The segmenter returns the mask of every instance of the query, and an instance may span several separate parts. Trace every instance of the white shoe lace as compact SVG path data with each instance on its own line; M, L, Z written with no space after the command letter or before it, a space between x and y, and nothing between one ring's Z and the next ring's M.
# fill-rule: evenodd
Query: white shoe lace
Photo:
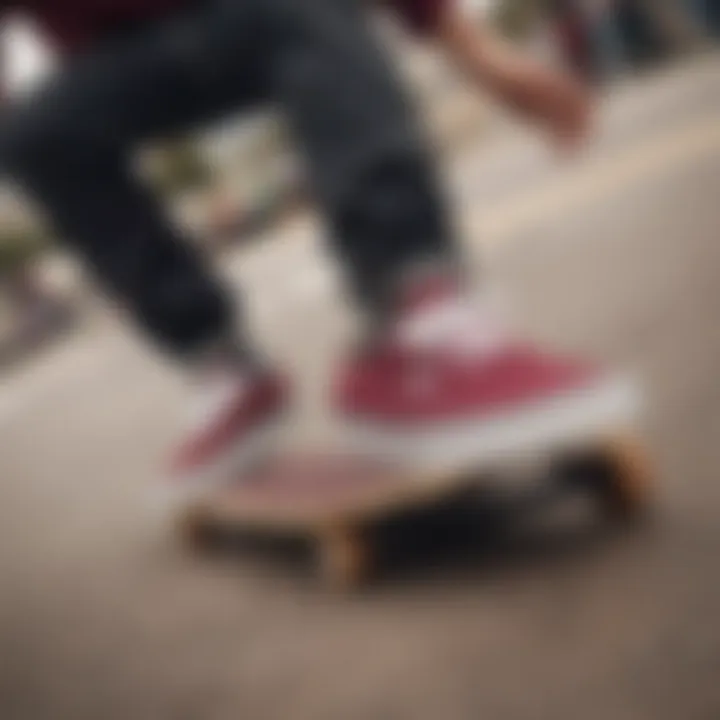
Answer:
M198 432L210 426L229 411L230 407L238 404L247 392L249 387L249 377L236 372L225 371L215 373L202 380L196 390L196 395L190 406L187 422L187 430Z
M452 297L417 311L401 322L397 330L397 337L400 344L413 349L426 350L443 349L462 358L470 358L487 357L492 355L509 340L509 333L498 312L487 299L477 304L466 298Z

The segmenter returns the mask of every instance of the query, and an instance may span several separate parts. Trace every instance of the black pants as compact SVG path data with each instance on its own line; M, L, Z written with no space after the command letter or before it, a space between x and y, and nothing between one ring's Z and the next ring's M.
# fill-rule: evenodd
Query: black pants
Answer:
M0 172L9 175L46 212L58 232L85 260L108 292L129 308L156 341L177 353L191 352L226 332L235 321L226 294L195 251L171 225L132 169L135 152L140 142L179 132L258 103L274 103L287 117L307 160L312 187L330 223L336 248L357 294L369 302L379 299L400 267L422 257L446 254L449 244L444 212L414 116L370 30L361 0L206 0L162 22L104 43L68 64L44 89L0 115Z

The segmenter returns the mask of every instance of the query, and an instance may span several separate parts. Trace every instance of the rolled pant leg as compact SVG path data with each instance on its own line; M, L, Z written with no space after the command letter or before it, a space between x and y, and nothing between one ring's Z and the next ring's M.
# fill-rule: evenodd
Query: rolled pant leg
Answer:
M443 200L427 152L428 145L416 122L416 114L370 28L365 3L358 0L256 0L263 4L267 29L270 92L287 112L307 158L316 192L330 222L335 247L359 297L371 306L383 301L395 279L405 267L429 259L454 260L454 249Z

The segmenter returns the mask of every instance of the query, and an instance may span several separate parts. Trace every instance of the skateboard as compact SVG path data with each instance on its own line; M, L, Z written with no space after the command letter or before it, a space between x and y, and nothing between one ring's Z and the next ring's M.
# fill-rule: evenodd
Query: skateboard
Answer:
M179 532L194 548L207 548L225 532L238 532L258 538L304 540L313 550L311 556L320 580L332 589L353 590L369 580L375 570L380 535L374 532L384 524L402 520L412 522L413 517L447 506L471 503L474 491L503 485L503 468L468 467L458 471L411 472L379 461L350 454L317 453L280 456L267 460L237 484L224 487L211 496L184 509L178 519ZM588 496L606 518L616 521L636 520L649 505L651 477L648 460L640 443L627 437L603 439L584 447L553 456L529 485L516 495L516 508L528 509L571 492Z

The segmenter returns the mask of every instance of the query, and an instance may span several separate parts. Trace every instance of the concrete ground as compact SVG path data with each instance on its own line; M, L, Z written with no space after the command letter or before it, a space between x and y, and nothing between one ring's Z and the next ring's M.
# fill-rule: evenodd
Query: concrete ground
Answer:
M535 138L516 133L467 151L448 173L465 227L469 258L505 286L529 330L549 343L636 368L645 380L649 402L644 438L657 465L657 506L653 521L631 533L525 531L511 537L491 551L438 555L352 599L320 592L297 564L248 552L206 559L186 553L146 497L163 454L174 436L184 393L177 372L156 361L108 309L83 333L0 382L0 716L3 720L108 719L154 720L440 718L511 720L713 720L720 715L720 648L718 551L720 547L720 409L718 308L720 304L720 59L710 56L615 89L604 105L598 140L584 158L558 164ZM330 427L321 402L328 364L353 326L311 222L230 259L223 270L248 291L251 320L264 347L288 363L303 384L298 440L323 440Z

